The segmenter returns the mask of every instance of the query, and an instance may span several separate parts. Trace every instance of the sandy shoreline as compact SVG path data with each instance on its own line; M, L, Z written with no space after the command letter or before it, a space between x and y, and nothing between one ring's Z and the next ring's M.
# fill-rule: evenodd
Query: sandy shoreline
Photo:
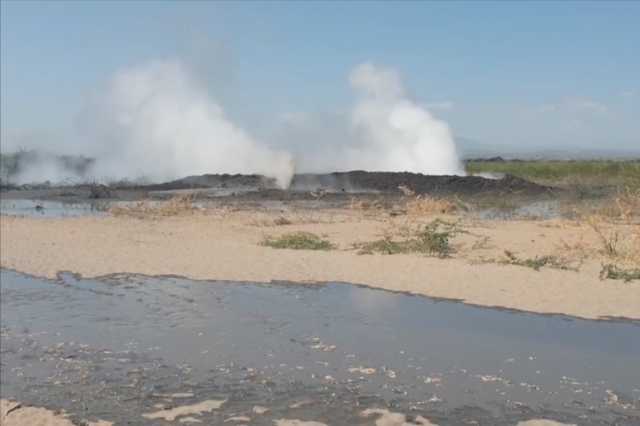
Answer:
M1 216L0 221L0 266L38 276L53 278L61 270L72 271L86 277L94 277L117 273L136 273L148 275L178 275L198 279L268 282L274 280L302 282L347 282L441 298L456 299L475 305L492 306L542 313L554 313L592 319L614 317L640 319L640 284L600 279L601 259L586 255L598 237L585 226L555 221L468 221L463 223L466 233L452 240L456 251L452 258L442 259L415 254L389 255L359 255L352 247L352 243L372 240L400 225L403 219L379 220L348 211L325 211L292 216L290 225L275 226L272 221L281 213L230 212L222 211L144 220L127 217L40 219ZM300 230L326 235L339 249L330 251L279 250L259 245L264 237ZM580 260L579 272L546 268L537 271L530 268L498 263L506 248L522 256L559 254Z
M32 426L36 425L59 426L74 426L73 422L69 420L64 412L58 412L41 407L37 407L15 401L4 399L0 399L0 424L4 426ZM113 423L101 420L96 421L87 421L83 423L89 426L112 426Z
M60 426L75 426L68 418L64 412L55 412L46 408L23 405L18 402L4 399L0 399L0 421L2 425L11 426L30 426L37 425ZM198 414L203 403L189 406L182 406L174 409L160 410L151 417L143 414L142 417L153 418L161 418L168 422L173 423L177 416L182 417L176 422L183 423L201 423L200 419L189 416L191 414ZM390 411L386 409L366 409L361 412L360 417L375 419L376 425L399 426L407 425L407 416L402 413ZM275 426L329 426L325 423L313 421L304 421L296 419L279 419L274 421ZM514 426L576 426L545 419L532 419L525 421L520 421ZM226 419L224 423L250 422L251 418L247 416L234 416ZM87 426L113 426L112 422L100 420L84 422ZM422 416L417 416L414 420L415 424L426 426L430 425L438 426ZM219 401L204 401L210 405L203 407L206 409L211 407L220 408L212 403ZM266 409L262 407L254 407L253 414L260 414L259 409Z

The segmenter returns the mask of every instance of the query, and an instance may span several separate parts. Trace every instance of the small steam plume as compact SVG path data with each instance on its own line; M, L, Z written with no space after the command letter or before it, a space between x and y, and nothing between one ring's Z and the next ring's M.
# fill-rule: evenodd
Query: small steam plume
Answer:
M294 172L293 163L289 154L274 150L256 140L241 128L230 121L219 104L209 97L206 90L196 80L184 64L178 61L162 61L125 69L117 73L108 84L105 93L98 93L81 115L82 128L89 143L90 153L97 160L93 173L99 177L129 178L133 179L144 178L154 181L164 181L189 175L211 173L257 173L274 178L280 186L287 187Z
M397 72L391 69L377 67L369 63L364 63L353 69L350 75L351 86L359 93L359 99L351 114L352 124L359 135L359 144L348 148L349 167L385 171L407 171L438 175L450 174L457 175L464 174L449 127L446 123L433 117L428 110L408 98Z

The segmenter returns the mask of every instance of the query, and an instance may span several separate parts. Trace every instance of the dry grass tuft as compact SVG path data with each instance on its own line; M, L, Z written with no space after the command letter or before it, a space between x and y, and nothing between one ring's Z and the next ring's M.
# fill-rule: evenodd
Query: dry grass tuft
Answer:
M599 252L607 258L625 264L636 265L640 265L640 225L634 224L633 223L620 225L611 224L599 216L592 216L586 221L597 235L600 242L599 248Z
M618 216L624 221L631 222L635 217L640 216L640 188L633 189L629 186L623 190L613 199L618 212Z
M620 189L613 195L594 203L580 203L568 207L568 213L579 219L588 220L593 216L598 216L601 221L632 224L633 223L640 224L640 186L636 187L627 186L627 187Z
M418 196L406 202L407 214L411 216L422 216L436 214L452 214L456 212L458 208L457 204L449 200L425 196Z
M590 248L591 255L601 256L601 260L607 264L619 264L621 268L626 266L637 267L640 263L640 187L627 186L619 191L616 195L606 200L603 206L576 212L576 216L593 230L597 238L597 246ZM614 271L610 274L603 269L603 276L615 276Z
M379 200L365 200L359 199L352 197L349 205L349 209L353 210L364 211L378 211L383 209L384 207L383 203Z
M124 216L133 217L141 219L150 219L160 217L180 216L184 215L193 214L200 209L194 205L194 194L188 194L186 195L178 195L166 201L157 201L145 200L137 202L131 205L123 206L114 206L109 209L109 213L115 216Z
M397 187L407 199L405 203L407 214L411 216L421 216L437 214L451 214L457 211L458 207L457 203L447 199L441 198L437 198L425 195L416 195L415 191L405 185L401 185Z

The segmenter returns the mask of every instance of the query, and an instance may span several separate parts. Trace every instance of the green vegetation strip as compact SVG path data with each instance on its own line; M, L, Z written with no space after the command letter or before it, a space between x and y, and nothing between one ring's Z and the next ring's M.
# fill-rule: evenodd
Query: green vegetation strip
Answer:
M605 264L602 268L600 275L600 279L607 279L624 280L625 282L629 282L633 280L640 280L640 269L636 268L630 269L625 269L613 264Z
M512 252L508 250L505 250L505 255L507 259L502 262L506 264L528 267L538 271L543 267L547 267L564 270L576 270L576 268L572 268L564 261L556 256L549 255L541 256L537 256L534 258L527 258L523 259L519 258Z
M472 161L466 163L466 171L471 174L484 173L503 173L542 183L581 183L585 181L606 184L640 185L640 160L621 161L607 160L561 161L520 161L516 160L496 161Z
M263 240L262 245L278 249L314 250L330 250L336 248L330 241L323 239L315 234L307 232L294 232L285 234L279 237L268 237Z

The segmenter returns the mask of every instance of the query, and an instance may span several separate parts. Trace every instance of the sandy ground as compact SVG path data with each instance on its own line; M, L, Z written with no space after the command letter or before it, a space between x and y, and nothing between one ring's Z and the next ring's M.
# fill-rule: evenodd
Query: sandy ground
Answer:
M44 408L25 406L17 402L3 399L0 402L0 424L4 426L75 426L72 422L67 419L64 413L58 413ZM360 415L365 418L376 417L375 426L409 426L413 425L438 426L422 416L418 416L409 422L405 414L401 413L391 412L385 409L365 409ZM171 423L201 423L199 419L191 417L184 417L184 415L193 413L197 414L203 411L219 408L218 401L206 401L193 410L193 406L178 407L179 413L174 410L165 410L171 412L170 416L161 415L153 417L143 416L149 418L161 418ZM306 421L295 419L280 419L273 422L277 426L329 426L324 423L313 421ZM515 426L576 426L545 419L534 419L520 422ZM239 424L238 422L245 424L250 422L251 418L244 416L238 416L225 419L225 423ZM84 423L89 426L112 426L112 422L98 421ZM182 416L180 420L174 422L178 416ZM161 414L166 413L161 410Z
M148 219L126 217L90 217L55 219L34 219L2 216L0 220L0 266L39 276L54 277L61 270L73 271L89 278L122 272L152 275L168 274L200 279L251 281L279 280L305 282L339 281L442 298L458 299L472 304L503 307L542 313L558 313L587 318L622 317L640 319L640 283L614 280L600 280L599 273L604 259L599 253L600 239L588 224L557 220L501 221L448 218L459 221L465 232L451 240L456 252L449 258L444 259L415 254L387 255L360 255L352 247L354 243L375 240L386 234L396 234L407 224L414 225L434 218L382 217L347 209L283 213L290 222L287 226L274 224L283 212L271 211L258 212L217 210L177 216ZM337 245L338 249L329 251L279 250L259 245L264 238L298 230L308 231L324 236ZM578 271L543 268L537 271L527 267L503 264L505 250L510 250L522 258L550 255L562 257L568 265L580 267ZM637 231L637 225L617 225L616 231L624 236Z
M59 413L43 408L24 405L15 401L0 399L0 425L5 426L74 426L74 424L66 417L64 413ZM94 421L84 422L88 426L112 426L111 422L102 421Z

